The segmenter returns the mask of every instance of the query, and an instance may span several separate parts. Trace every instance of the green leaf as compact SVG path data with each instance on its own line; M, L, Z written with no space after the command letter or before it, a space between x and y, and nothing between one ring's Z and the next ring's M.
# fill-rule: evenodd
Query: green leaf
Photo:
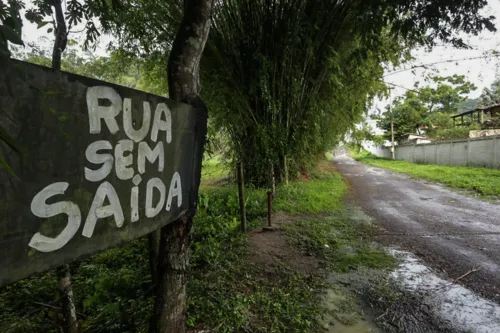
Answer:
M38 22L37 29L39 29L43 27L49 23L51 22L49 21L43 21L39 23Z
M55 115L56 112L54 108L49 108L49 112L54 115Z
M7 40L14 44L21 45L25 46L20 36L15 30L10 27L6 25L1 25L0 28L0 32L4 37Z
M19 147L16 143L14 139L2 128L0 126L0 140L6 143L10 148L19 153L21 151Z
M12 28L14 30L19 30L22 26L22 22L19 20L17 20L12 17L7 17L3 22L3 24L8 26Z
M6 39L0 34L0 57L5 57L9 58L10 57L10 53Z
M62 122L66 121L68 118L67 116L61 116L57 118L59 119L58 120Z
M0 156L0 166L1 166L11 175L16 179L19 180L19 178L12 169L5 161L3 158L3 157Z

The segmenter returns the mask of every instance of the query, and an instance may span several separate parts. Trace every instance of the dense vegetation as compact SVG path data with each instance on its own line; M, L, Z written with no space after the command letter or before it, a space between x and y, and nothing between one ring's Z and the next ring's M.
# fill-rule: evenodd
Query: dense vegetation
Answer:
M485 88L478 99L468 99L467 95L476 89L474 85L467 81L464 76L455 75L450 77L431 77L431 84L421 87L416 86L414 89L406 91L404 95L398 97L392 102L391 109L387 108L382 114L373 116L378 120L377 125L386 132L384 138L390 140L391 132L391 119L393 123L395 140L400 141L410 134L421 134L437 141L465 138L469 138L469 130L481 130L481 125L473 122L464 127L455 127L451 116L459 112L472 110L477 107L485 107L498 103L500 96L499 81L493 82L490 88ZM365 130L359 130L355 132L358 136L363 136L364 140L374 140L366 134L370 132ZM493 128L500 126L494 123Z
M233 164L242 159L248 182L259 186L268 184L272 168L278 182L296 174L297 170L310 168L325 150L335 144L350 127L359 120L374 96L385 92L385 85L380 81L385 63L396 65L408 59L410 49L417 45L431 46L439 40L459 46L465 45L456 32L476 33L483 29L494 29L490 18L482 17L477 11L487 3L483 0L473 4L466 1L419 2L415 1L326 1L249 1L217 0L214 6L211 31L201 66L202 82L202 95L209 107L211 122L228 137L226 150ZM109 8L105 8L100 18L107 31L111 31L118 37L113 47L134 58L138 56L158 65L156 69L165 67L171 41L182 16L180 4L171 0L160 4L149 1L122 2L113 8L113 15L109 15Z
M416 134L420 133L433 138L439 138L443 136L441 131L448 131L454 127L453 121L450 117L458 112L460 104L466 100L469 93L476 89L474 85L465 80L464 76L455 75L450 77L442 77L436 76L431 79L432 85L417 87L411 90L406 91L405 94L394 99L390 111L388 107L386 111L380 115L376 117L378 126L386 132L386 138L390 140L391 130L391 119L393 123L395 140L399 141L409 134Z
M320 272L311 272L313 277L301 274L287 267L278 267L266 278L258 266L248 262L248 235L239 232L237 188L231 184L216 186L209 180L220 179L223 174L214 177L210 172L220 165L212 161L212 169L204 170L206 184L201 189L199 212L195 221L190 280L188 286L188 327L215 327L221 332L318 332L321 309L319 298L324 282ZM369 229L354 222L345 214L342 202L347 187L338 173L333 172L330 166L324 165L309 175L311 179L277 187L278 195L274 205L276 210L298 216L295 223L288 225L285 232L289 242L299 250L324 259L330 269L345 271L350 266L385 267L393 265L392 258L380 250L372 249L362 241ZM147 239L143 238L71 265L78 313L84 332L146 332L152 307L151 278L149 271ZM0 290L0 332L59 332L60 316L58 294L54 292L57 282L52 272L36 275ZM252 188L247 191L247 212L252 227L261 226L265 219L266 191ZM352 256L341 251L343 245L359 247L358 255Z
M201 84L197 78L199 61L195 61L190 85L198 99L200 85L210 115L209 150L221 152L229 170L234 170L237 163L242 161L249 186L246 202L248 217L254 226L260 223L264 205L264 189L274 172L278 182L300 175L310 180L277 187L275 208L290 214L327 214L331 216L315 216L285 229L289 242L299 249L319 256L336 270L346 270L346 263L373 266L390 262L384 254L363 244L363 227L350 222L342 213L341 197L346 187L337 174L311 172L327 148L332 146L359 120L373 98L386 92L386 86L381 80L386 64L397 65L409 59L410 49L421 44L431 48L437 41L465 47L459 33L476 34L485 29L495 30L491 18L479 14L487 1L448 0L430 1L376 0L372 1L302 0L217 0L197 2L205 5L213 26L201 64ZM26 53L11 46L23 45L21 9L25 7L23 1L0 2L0 60L14 55L29 61L163 95L177 83L165 74L170 54L174 53L178 27L189 23L188 9L192 15L198 7L189 6L190 1L111 1L75 0L63 1L37 0L29 3L25 18L56 37L52 49ZM220 331L281 332L317 332L318 304L315 291L322 282L314 277L303 277L287 269L265 278L245 260L247 235L237 232L238 216L235 186L215 187L206 185L199 196L200 208L195 228L188 302L188 327L214 327ZM83 329L88 332L145 332L152 310L152 295L157 289L151 282L146 241L141 239L72 265L76 303ZM59 332L59 298L51 272L25 279L0 291L0 328L7 332ZM111 33L115 38L109 47L110 57L98 58L83 52L93 47L102 33ZM349 240L360 247L359 253L348 258L338 249ZM70 38L78 25L83 39L81 50ZM0 129L0 139L16 151L15 141ZM179 241L166 244L189 244L189 226ZM203 39L186 44L206 45ZM162 276L163 283L178 271ZM185 297L165 299L182 303ZM176 100L187 100L171 95Z

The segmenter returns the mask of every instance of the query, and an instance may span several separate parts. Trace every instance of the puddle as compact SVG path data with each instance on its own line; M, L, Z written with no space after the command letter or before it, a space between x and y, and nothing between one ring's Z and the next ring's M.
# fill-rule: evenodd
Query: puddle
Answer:
M500 332L500 307L499 305L481 297L464 287L442 279L433 273L431 269L423 264L411 253L392 249L390 253L404 261L395 271L391 273L391 277L398 281L403 288L424 294L424 303L434 308L441 317L452 325L456 330L468 331L476 333L496 333Z
M327 289L327 290L323 298L323 304L325 311L323 321L325 324L325 328L328 327L327 332L332 333L382 333L382 331L375 326L374 317L362 311L353 299L348 296L348 292L340 289Z

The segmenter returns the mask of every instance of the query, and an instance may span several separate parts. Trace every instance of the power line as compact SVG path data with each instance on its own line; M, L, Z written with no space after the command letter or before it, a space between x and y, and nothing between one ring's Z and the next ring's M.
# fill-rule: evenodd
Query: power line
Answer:
M401 88L406 90L409 91L416 93L416 94L420 94L420 92L412 89L407 88L403 86L399 85L389 82L382 80L380 80L386 84L392 85L392 86Z
M416 65L409 68L399 70L391 72L388 73L383 76L384 77L415 69L424 67L431 66L444 63L449 63L461 61L476 60L481 59L492 58L496 58L500 57L500 53L496 53L494 54L486 55L482 56L472 57L467 58L451 59L434 62L420 65Z

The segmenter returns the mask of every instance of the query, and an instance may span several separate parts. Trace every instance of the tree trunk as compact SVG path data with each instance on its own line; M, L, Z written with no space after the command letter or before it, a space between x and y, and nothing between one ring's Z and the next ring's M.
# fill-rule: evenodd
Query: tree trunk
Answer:
M184 15L172 47L169 58L167 71L169 87L169 97L174 100L189 104L197 110L198 114L195 132L195 147L192 176L193 180L193 186L190 190L189 201L190 207L188 212L177 220L161 229L157 270L158 284L155 294L154 312L150 325L150 332L161 333L185 333L187 272L189 265L189 250L194 216L196 212L198 197L198 190L201 178L201 167L207 128L207 110L200 96L199 64L210 29L210 16L213 4L213 0L184 0Z
M56 269L56 273L58 281L58 287L61 300L61 307L63 319L63 329L64 333L78 333L78 323L76 315L76 311L73 297L71 276L68 264L60 266Z
M63 331L66 333L78 333L78 323L76 315L76 310L74 302L71 277L69 265L65 264L56 269L56 274L58 281L58 285L61 302L61 307L63 318ZM56 20L56 32L52 58L52 69L59 72L61 68L61 58L67 44L67 29L62 6L61 0L54 0L53 5L55 10Z
M150 270L152 281L152 292L155 296L159 283L158 268L160 241L161 233L159 229L149 234L148 235L149 260Z
M287 157L286 155L282 155L281 166L281 172L283 179L283 183L287 185L288 185L289 182L288 173Z
M61 0L53 0L53 5L55 9L56 21L56 26L55 41L53 49L52 60L52 68L55 70L61 70L61 62L62 54L66 48L67 42L67 29L63 11L62 12L62 7Z

